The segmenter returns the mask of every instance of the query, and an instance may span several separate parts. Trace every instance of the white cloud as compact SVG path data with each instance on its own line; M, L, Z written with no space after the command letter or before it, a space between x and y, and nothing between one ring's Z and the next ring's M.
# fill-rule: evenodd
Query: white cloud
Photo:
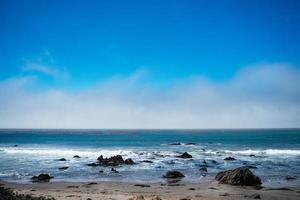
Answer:
M265 128L272 127L277 128L300 127L300 70L287 64L273 64L263 63L243 68L232 78L221 83L210 81L202 77L188 78L175 82L166 88L156 88L142 79L147 75L144 70L135 72L127 77L114 77L110 80L102 82L88 89L75 92L49 89L41 91L31 90L27 82L33 83L26 77L12 81L0 81L0 127L25 128Z
M30 71L42 73L47 75L53 78L58 79L63 79L65 80L69 78L69 74L67 70L65 68L63 69L58 69L54 67L42 64L31 62L22 67L22 70L27 72Z

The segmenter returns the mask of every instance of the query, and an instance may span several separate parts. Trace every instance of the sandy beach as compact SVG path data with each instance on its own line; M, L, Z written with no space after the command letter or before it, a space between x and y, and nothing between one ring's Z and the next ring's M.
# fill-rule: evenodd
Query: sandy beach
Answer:
M59 200L85 200L89 198L93 200L95 199L108 200L126 200L133 196L143 195L145 199L152 199L153 195L157 195L163 200L204 199L216 200L223 199L251 199L282 200L282 199L289 200L295 200L300 198L300 188L265 188L257 189L252 187L230 186L232 185L218 184L216 180L211 182L199 183L188 183L184 182L170 183L141 184L113 182L76 182L78 183L64 182L36 183L32 184L2 183L5 188L10 188L16 192L24 194L29 194L36 197L44 196L45 197L53 197Z

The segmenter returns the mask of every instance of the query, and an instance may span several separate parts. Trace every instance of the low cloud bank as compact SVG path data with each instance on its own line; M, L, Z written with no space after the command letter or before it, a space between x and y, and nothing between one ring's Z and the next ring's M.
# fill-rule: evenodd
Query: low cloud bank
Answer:
M216 82L195 76L177 81L164 88L158 87L143 80L147 74L142 71L135 72L127 77L115 77L84 90L73 92L55 89L45 89L41 90L35 89L38 84L38 78L25 76L0 81L0 128L147 128L272 128L291 128L300 127L300 70L287 64L261 64L244 67L231 78L222 82Z

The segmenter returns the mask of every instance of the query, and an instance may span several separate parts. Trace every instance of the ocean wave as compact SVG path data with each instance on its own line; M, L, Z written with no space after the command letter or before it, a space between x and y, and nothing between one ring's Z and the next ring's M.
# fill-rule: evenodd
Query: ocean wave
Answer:
M226 150L225 153L235 154L242 155L248 155L252 154L257 155L265 155L274 156L278 155L293 156L300 156L300 150L280 149L275 149L257 150L253 150L249 149L247 150L236 150L234 151L230 150Z

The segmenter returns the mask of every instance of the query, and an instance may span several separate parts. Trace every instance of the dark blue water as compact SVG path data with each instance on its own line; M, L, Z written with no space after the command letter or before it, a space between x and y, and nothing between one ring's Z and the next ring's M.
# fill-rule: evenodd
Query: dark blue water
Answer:
M22 182L29 181L31 176L42 172L50 173L55 176L54 181L70 181L107 180L152 182L163 181L160 176L168 170L173 169L180 170L186 174L186 181L204 181L212 179L218 171L244 165L251 166L254 173L261 176L265 184L295 185L299 184L299 179L287 181L285 176L300 176L300 129L286 130L280 130L0 130L0 179ZM131 158L138 164L131 166L121 166L117 168L120 174L112 174L109 168L98 167L94 168L85 165L95 161L100 154L107 156L119 154L126 158ZM193 159L179 159L175 156L186 151L193 155ZM203 174L198 170L204 161L209 164L208 173ZM230 162L222 160L229 155L238 159ZM69 169L64 171L58 170L62 166L69 166ZM55 159L66 157L66 162L59 162ZM150 160L154 163L142 163L141 160ZM73 155L80 155L81 159L74 159ZM180 145L169 145L173 143L180 143ZM99 173L100 169L104 171L103 175ZM249 157L252 153L256 157ZM212 160L217 161L213 165ZM196 143L191 145L187 143Z

